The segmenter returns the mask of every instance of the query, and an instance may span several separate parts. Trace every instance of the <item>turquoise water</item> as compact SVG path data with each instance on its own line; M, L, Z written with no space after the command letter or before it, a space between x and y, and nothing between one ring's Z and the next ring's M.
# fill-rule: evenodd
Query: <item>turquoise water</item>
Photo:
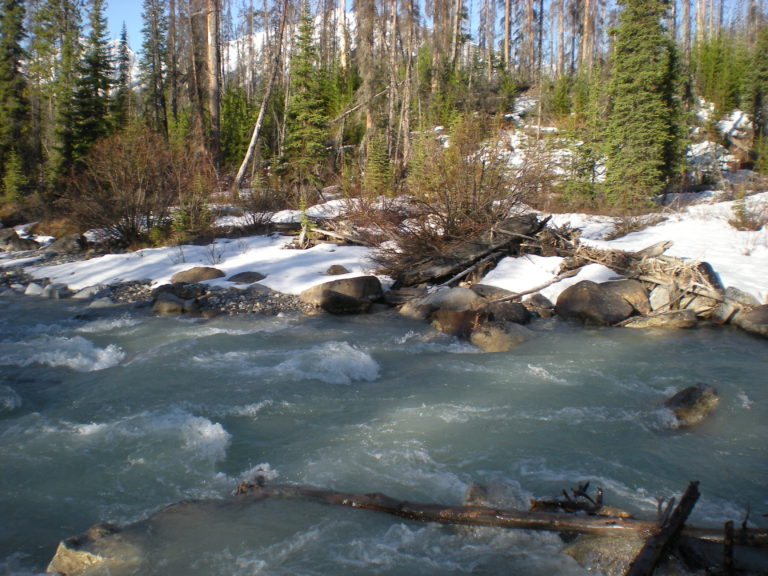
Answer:
M421 323L386 314L347 318L246 316L205 320L157 318L126 309L91 310L73 303L3 297L0 310L0 575L42 573L60 541L102 520L123 524L142 522L166 505L189 498L225 498L239 482L260 473L274 483L296 483L352 492L380 492L411 500L459 505L470 482L485 482L503 491L510 506L524 506L530 497L552 497L584 480L603 487L607 503L650 517L654 514L657 496L679 495L690 480L700 480L702 496L692 516L696 524L720 526L725 519L741 520L748 504L758 522L768 510L768 385L766 370L768 343L725 328L672 332L574 328L551 320L532 325L533 338L510 353L486 355ZM238 508L203 505L171 518L140 523L133 530L140 542L140 566L124 573L176 575L401 574L588 574L561 550L563 545L556 535L418 524L368 512L273 500ZM718 408L701 426L674 430L671 415L659 405L667 396L698 381L715 385L722 399Z

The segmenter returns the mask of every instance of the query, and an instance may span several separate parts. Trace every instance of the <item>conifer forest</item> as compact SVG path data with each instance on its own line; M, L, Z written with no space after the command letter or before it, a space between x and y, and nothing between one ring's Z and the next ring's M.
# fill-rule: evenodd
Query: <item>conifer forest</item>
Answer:
M685 150L693 141L718 140L714 122L738 108L751 118L751 133L731 149L741 166L768 172L768 15L764 0L311 0L143 0L140 38L108 38L105 0L0 0L0 211L3 217L19 214L64 229L121 223L117 229L123 241L156 243L203 230L212 222L210 205L222 198L255 215L278 208L308 206L330 189L357 199L409 197L451 206L457 215L487 211L500 196L512 195L531 204L628 213L649 209L654 198L698 185L685 166ZM515 123L526 128L527 162L509 174L509 140L498 137ZM568 160L552 170L553 149L566 150ZM531 102L523 118L514 115L521 101Z

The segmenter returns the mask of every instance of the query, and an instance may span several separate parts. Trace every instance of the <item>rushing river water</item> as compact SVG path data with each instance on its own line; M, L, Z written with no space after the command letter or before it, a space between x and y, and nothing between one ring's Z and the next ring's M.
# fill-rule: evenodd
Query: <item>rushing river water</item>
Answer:
M728 329L662 332L621 329L578 329L550 320L533 325L534 338L508 354L481 354L467 344L435 333L429 326L387 314L356 317L269 318L256 316L196 320L152 317L141 311L90 310L72 302L0 298L0 574L42 573L60 541L100 521L134 523L181 499L223 497L258 471L276 483L296 483L353 492L381 492L407 500L459 504L468 485L477 480L503 489L509 505L525 506L529 497L552 497L584 480L603 487L607 503L652 517L658 496L680 495L690 480L700 480L702 496L691 521L705 526L742 518L749 503L756 519L768 511L768 343ZM209 514L203 510L160 525L145 524L146 547L139 575L508 574L588 574L563 549L557 535L419 524L370 512L288 501L268 501ZM697 382L713 383L722 398L719 407L701 426L685 430L669 429L673 419L659 404L677 390Z

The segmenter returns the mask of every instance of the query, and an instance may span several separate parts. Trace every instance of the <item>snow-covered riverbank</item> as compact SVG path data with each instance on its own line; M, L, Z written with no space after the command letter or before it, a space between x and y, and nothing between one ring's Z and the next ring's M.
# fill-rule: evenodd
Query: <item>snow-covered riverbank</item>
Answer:
M289 239L276 235L231 239L220 239L208 246L183 246L148 249L55 265L42 264L35 255L15 260L6 255L0 258L0 267L18 266L35 278L65 284L75 291L86 287L132 281L149 281L154 286L169 283L172 275L195 266L214 266L225 273L225 278L246 271L256 271L267 277L259 283L279 292L295 295L312 286L327 281L326 270L333 264L344 266L351 276L374 273L370 249L350 246L320 245L308 250L294 250L287 247ZM552 217L555 225L567 224L582 231L581 240L600 247L634 251L661 241L673 241L673 246L667 253L672 256L709 262L719 274L724 285L738 288L753 295L761 302L768 302L768 230L746 231L738 230L729 222L735 218L734 200L719 201L713 192L686 196L687 206L664 213L665 220L614 240L605 239L620 222L615 218L578 214L559 214ZM507 258L485 278L484 283L520 292L545 283L556 276L560 259L526 256L519 258ZM617 277L614 272L600 265L585 267L577 276L555 283L543 292L552 300L565 288L583 279L601 281ZM768 214L768 191L746 198L746 210L753 214ZM224 279L208 281L211 285L233 286Z

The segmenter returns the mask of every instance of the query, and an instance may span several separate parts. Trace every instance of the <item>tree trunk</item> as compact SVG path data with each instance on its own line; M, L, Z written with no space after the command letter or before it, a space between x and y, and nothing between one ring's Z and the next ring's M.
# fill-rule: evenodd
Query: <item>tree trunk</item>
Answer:
M281 54L287 17L287 6L288 0L283 0L279 29L275 44L273 46L273 56L270 74L262 100L258 116L256 120L248 148L232 185L232 192L233 196L237 196L248 166L251 162L259 137L270 98L280 65Z
M511 41L511 0L505 0L504 17L504 46L503 63L505 71L511 71L510 61Z
M381 493L351 493L294 485L268 485L243 482L238 486L235 498L249 500L283 499L288 500L302 500L329 505L342 506L385 513L414 521L473 526L484 526L580 534L610 535L641 534L650 536L660 532L656 522L607 516L592 516L552 512L509 510L474 505L458 506L414 502L396 499ZM681 533L688 537L714 542L722 542L724 538L722 530L683 527ZM752 529L748 531L736 531L735 538L741 539L749 546L765 546L768 541L768 530Z
M221 161L220 138L220 92L221 88L219 26L219 0L207 0L206 9L207 53L207 80L209 115L209 147L214 165L218 169Z
M348 42L348 36L346 14L347 9L346 4L346 0L339 0L338 13L338 28L337 33L339 37L340 48L339 49L339 57L340 67L342 71L347 70L348 66L349 51Z

